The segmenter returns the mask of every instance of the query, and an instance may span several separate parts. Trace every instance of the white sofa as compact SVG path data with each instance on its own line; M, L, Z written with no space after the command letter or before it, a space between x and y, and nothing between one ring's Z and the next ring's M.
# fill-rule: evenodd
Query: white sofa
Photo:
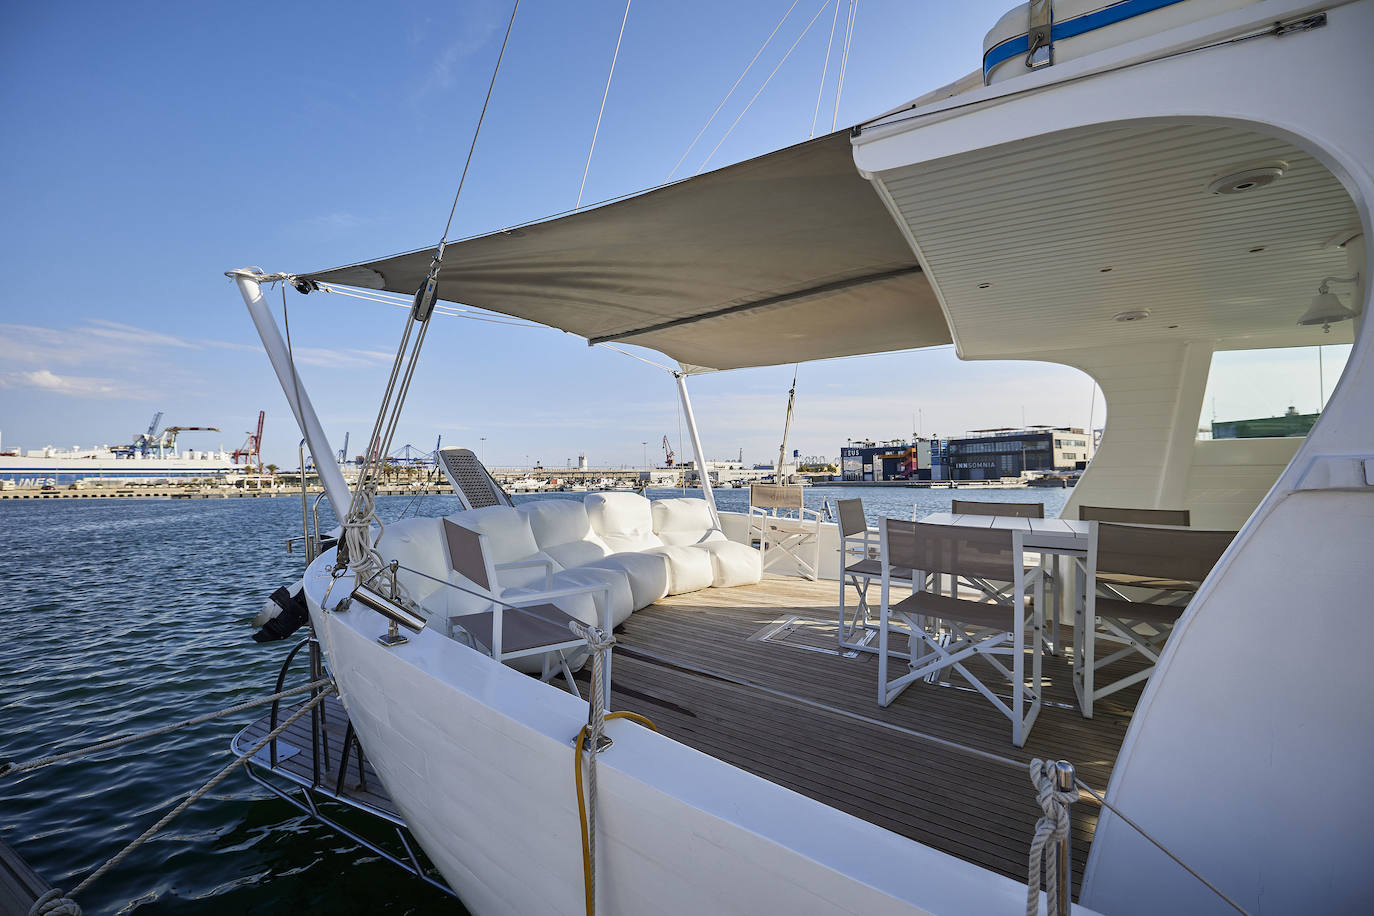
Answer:
M664 597L713 586L726 587L757 583L762 577L761 555L754 547L728 540L713 522L709 508L703 499L686 498L651 501L634 493L590 493L583 502L561 499L535 500L514 508L499 506L458 512L448 519L484 536L484 542L497 578L492 589L497 597L511 600L540 590L603 585L608 591L556 599L552 602L575 618L592 624L606 618L613 628L640 609ZM398 560L404 568L400 579L411 595L445 631L449 618L488 610L489 601L443 583L472 587L451 566L441 518L411 518L388 525L377 547L387 561Z

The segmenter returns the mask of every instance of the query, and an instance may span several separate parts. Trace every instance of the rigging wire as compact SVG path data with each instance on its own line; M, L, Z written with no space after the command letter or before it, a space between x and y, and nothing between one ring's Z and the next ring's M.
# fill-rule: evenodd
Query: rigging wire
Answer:
M828 72L828 65L832 49L835 30L838 18L839 2L835 0L831 31L828 39L826 53L824 60L822 73L817 96L809 138L814 138L819 111Z
M715 109L684 152L667 177L666 181L671 182L673 177L719 113L732 96L743 80L795 8L799 0L794 1L778 22L722 100Z
M627 0L626 6L605 87L594 129L593 135L580 185L576 203L574 210L580 209L583 195L605 107L625 29L632 0Z
M788 59L797 46L808 33L812 26L832 0L825 0L776 66L743 109L712 150L702 162L695 174L700 174L731 133Z
M448 218L438 248L436 261L442 260L452 222L472 159L475 148L500 68L519 6L521 0L515 0L512 11L484 101L474 132Z
M843 43L836 90L834 108L832 115L831 132L835 130L837 124L839 107L842 90L847 70L847 65L852 44L852 39L857 10L858 0L850 0L846 31Z

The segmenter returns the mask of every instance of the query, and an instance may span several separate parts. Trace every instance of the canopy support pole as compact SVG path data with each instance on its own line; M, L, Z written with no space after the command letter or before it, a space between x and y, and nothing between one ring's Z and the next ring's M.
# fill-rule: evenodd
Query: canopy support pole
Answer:
M350 491L311 402L296 371L289 352L262 293L259 276L243 271L235 271L230 273L238 286L284 393L315 462L315 466L335 514L340 518L347 512L351 499ZM302 466L301 471L303 482L305 470Z
M720 530L721 524L706 462L688 392L685 373L678 372L674 373L693 450L694 458L699 480L715 526Z

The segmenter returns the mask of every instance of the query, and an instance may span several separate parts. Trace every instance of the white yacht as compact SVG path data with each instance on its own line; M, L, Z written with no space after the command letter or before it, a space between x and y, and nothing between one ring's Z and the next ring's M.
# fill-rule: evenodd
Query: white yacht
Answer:
M311 563L303 584L311 621L349 718L397 813L465 905L476 914L586 912L625 913L1017 913L1026 907L1025 863L1039 807L1022 766L1033 756L1067 758L1111 809L1084 795L1072 806L1076 908L1110 914L1356 912L1370 907L1374 835L1368 646L1374 643L1374 345L1365 254L1374 197L1374 121L1360 100L1374 83L1374 1L1063 2L1018 6L989 33L982 66L966 79L849 129L598 208L441 247L315 273L233 272L338 512L354 506L349 566L331 548ZM698 467L704 459L686 386L699 373L954 343L960 358L1038 360L1078 367L1101 385L1109 412L1099 452L1073 492L1065 516L1086 505L1189 509L1195 527L1239 531L1174 628L1151 675L1085 720L1074 706L1065 659L1047 659L1044 707L1022 748L1008 740L1005 718L973 690L918 684L886 708L875 704L871 654L802 651L808 621L835 614L840 562L836 528L821 526L816 581L772 571L739 586L752 541L748 517L716 511L708 479L700 499L631 504L632 494L591 494L571 521L498 504L370 532L366 495L350 494L262 294L271 283L418 295L392 378L394 388L430 326L425 286L436 281L440 298L549 325L597 342L630 342L673 359ZM534 577L601 594L597 621L617 627L609 706L652 717L660 733L623 719L604 726L614 743L596 756L592 863L582 856L573 747L590 705L560 683L493 660L453 608L494 585L465 574L457 528L509 558L532 532ZM1325 411L1306 438L1198 441L1196 430L1212 357L1220 351L1354 343ZM340 601L388 577L402 585L386 602ZM661 555L672 578L655 589L638 560ZM374 605L413 625L398 640ZM616 588L634 607L606 618Z

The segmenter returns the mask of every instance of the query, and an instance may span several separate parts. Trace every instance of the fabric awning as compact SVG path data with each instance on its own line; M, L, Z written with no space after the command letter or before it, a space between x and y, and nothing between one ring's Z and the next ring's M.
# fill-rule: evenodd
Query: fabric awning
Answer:
M937 301L910 248L872 187L856 172L847 133L843 131L600 207L447 245L440 277L440 298L546 324L600 342L617 341L655 349L685 365L720 370L946 344L952 340ZM371 262L302 275L319 281L413 294L426 276L435 249L430 248Z

